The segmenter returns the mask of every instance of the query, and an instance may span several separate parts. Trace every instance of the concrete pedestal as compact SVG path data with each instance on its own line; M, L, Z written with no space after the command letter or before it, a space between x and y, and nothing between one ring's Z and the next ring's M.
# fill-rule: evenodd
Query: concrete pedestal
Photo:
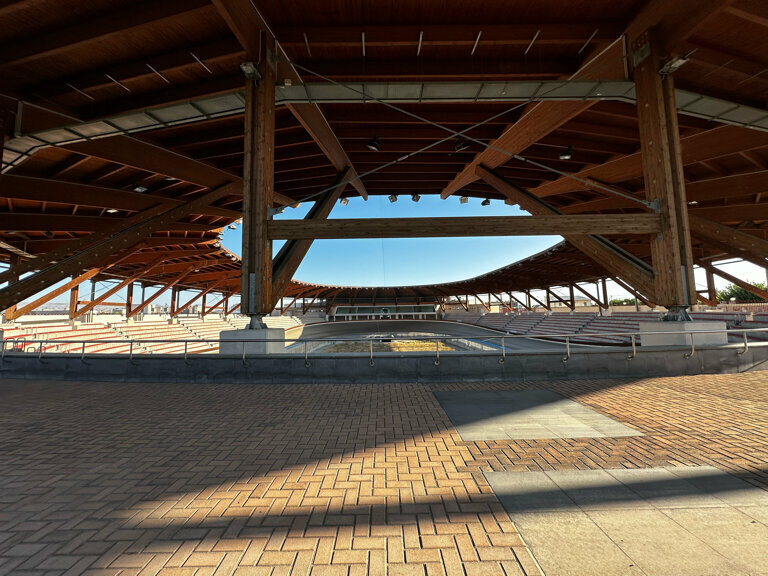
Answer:
M285 339L285 330L281 328L253 329L247 329L221 331L219 339L223 341L220 344L219 353L223 355L243 355L243 343L236 340L261 339ZM275 342L245 342L245 352L248 355L267 354L277 354L285 352L285 344L281 341Z
M641 337L642 346L691 346L691 337L688 333L676 334L645 334L645 332L675 332L682 331L694 333L709 330L725 330L727 324L723 321L690 321L686 322L639 322L639 330L643 333ZM723 333L702 333L695 336L694 345L722 345L728 343L727 334Z

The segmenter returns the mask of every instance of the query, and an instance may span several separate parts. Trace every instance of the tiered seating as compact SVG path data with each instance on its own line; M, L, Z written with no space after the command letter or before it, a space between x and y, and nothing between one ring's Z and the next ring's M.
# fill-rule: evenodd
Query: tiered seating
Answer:
M455 311L444 314L444 320L472 324L476 324L481 317L481 315L464 311Z
M545 335L550 334L573 334L578 332L589 322L595 317L595 313L573 312L571 313L555 313L544 316L544 319L531 329L528 334L533 336L539 334Z
M186 319L180 320L181 324L196 336L204 340L219 340L221 331L232 330L231 324L225 320L217 318L209 319ZM213 350L218 350L218 344L214 343L209 343Z
M268 316L263 319L268 328L282 328L287 330L302 325L302 322L296 318L288 316Z
M139 322L128 324L113 324L113 328L128 338L136 340L194 340L197 336L181 324L171 324L160 321L154 322ZM146 342L138 345L149 353L184 353L184 342ZM187 353L209 353L215 351L213 346L203 342L188 342ZM137 351L135 346L133 351Z
M755 314L752 321L743 321L738 327L748 329L766 329L766 332L757 332L748 334L748 339L755 341L768 341L768 314ZM730 340L733 341L743 341L743 336L738 334L732 334Z
M489 313L480 317L477 322L477 325L497 330L505 330L505 326L509 323L511 317L509 315L501 313Z
M3 327L3 339L6 351L22 351L30 349L38 345L26 341L35 339L34 331L29 326L15 325L7 325Z
M702 321L725 321L727 328L733 328L740 325L746 320L746 315L741 313L725 312L690 312L689 314L693 320Z
M119 342L85 342L85 353L109 353L116 354L130 352L130 343L124 337L104 324L96 323L90 324L83 324L75 327L67 326L65 330L49 331L37 335L37 339L64 340L124 340ZM63 353L79 353L83 351L83 346L79 343L54 343L44 347L44 351Z
M639 321L659 321L662 313L650 312L617 312L609 316L596 316L579 331L584 335L593 333L593 336L581 336L574 338L575 342L595 344L615 344L622 345L631 343L631 336L610 336L605 333L626 332L639 332Z
M235 317L229 316L227 320L231 327L238 329L242 329L249 324L250 320L247 316L239 316Z
M545 318L545 314L532 312L533 313L522 313L513 317L507 323L504 328L507 331L514 334L525 334L542 322Z

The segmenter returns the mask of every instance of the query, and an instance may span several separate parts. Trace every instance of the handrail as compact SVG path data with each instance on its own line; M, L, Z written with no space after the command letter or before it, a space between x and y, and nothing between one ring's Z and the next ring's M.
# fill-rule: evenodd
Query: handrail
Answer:
M141 347L145 344L183 344L183 357L186 364L191 364L189 357L189 344L216 344L220 346L223 342L242 344L242 361L244 366L248 366L247 355L247 343L282 343L287 349L288 343L296 344L303 343L303 354L306 367L310 367L309 350L309 343L343 343L369 342L369 366L375 366L373 343L383 337L370 338L354 337L338 337L334 338L269 338L215 339L97 339L90 340L76 339L53 339L25 340L25 346L18 355L28 355L24 351L29 344L30 351L36 351L38 360L42 362L47 349L46 344L55 344L57 349L63 344L81 344L80 355L81 362L85 363L87 344L129 344L128 356L131 363L135 364L134 345ZM743 347L735 353L740 356L747 352L749 348L748 334L757 333L768 333L768 328L735 328L688 331L684 330L664 331L609 332L590 334L572 333L538 334L534 335L505 333L495 336L484 336L478 340L480 344L487 344L495 350L480 349L480 353L494 355L500 349L499 363L504 364L507 352L516 352L507 346L508 340L556 338L560 339L548 343L565 345L565 355L561 360L566 364L572 357L572 338L583 336L615 336L630 337L631 353L625 359L631 361L638 356L637 338L644 335L689 335L691 340L690 349L683 356L688 360L696 354L695 334L740 334L743 338ZM387 341L412 341L435 342L435 367L440 365L440 343L454 341L458 342L467 341L467 336L400 336L386 336ZM0 343L0 357L3 362L8 362L7 357L6 343L18 343L18 339L7 339ZM579 344L586 348L592 346ZM528 354L530 349L522 352ZM287 355L293 352L286 350ZM389 352L379 352L385 355ZM500 345L493 342L498 340ZM321 348L318 353L323 353Z

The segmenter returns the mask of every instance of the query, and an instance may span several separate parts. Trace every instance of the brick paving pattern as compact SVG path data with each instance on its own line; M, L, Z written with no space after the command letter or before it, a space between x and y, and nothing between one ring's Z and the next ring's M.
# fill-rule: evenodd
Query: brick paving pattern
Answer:
M481 473L490 470L544 470L697 465L713 465L768 490L768 375L758 372L748 374L649 379L492 384L279 386L57 383L0 381L0 575L134 575L385 576L507 576L538 573L537 565ZM642 437L462 442L432 393L437 390L528 389L547 388L643 432Z

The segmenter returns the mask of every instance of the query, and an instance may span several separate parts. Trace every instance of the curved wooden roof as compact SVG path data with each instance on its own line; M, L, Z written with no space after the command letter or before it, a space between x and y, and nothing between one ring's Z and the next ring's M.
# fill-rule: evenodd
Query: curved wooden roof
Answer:
M103 231L156 205L177 206L243 176L243 117L237 107L212 114L201 102L218 94L236 97L244 82L239 65L247 59L244 40L226 16L254 4L237 0L167 0L162 2L25 0L0 3L0 112L7 141L0 187L0 259L41 257L91 233ZM669 51L690 58L674 75L677 88L726 101L740 114L766 112L768 9L758 0L707 2L683 0L671 12L663 1L559 0L541 4L518 0L390 2L288 0L280 3L254 2L260 12L241 14L269 26L283 49L277 80L289 78L289 61L297 65L299 81L386 82L534 82L570 78L599 54L606 62L591 79L624 80L625 66L616 38L647 23L678 34ZM497 116L467 132L474 139L490 144L529 111L530 103L464 100L459 102L400 104L411 116L373 102L316 104L332 133L323 138L292 104L276 108L275 204L288 205L318 194L335 180L339 153L345 155L360 175L445 137L446 132L412 115L462 130ZM547 166L546 170L515 159L502 162L497 173L544 199L563 213L634 213L641 207L588 183L608 184L632 196L643 197L643 185L636 106L625 101L584 100L564 120L534 137L518 153ZM768 132L733 124L736 112L696 111L695 101L679 120L690 214L736 228L761 239L768 239ZM235 190L151 233L141 246L118 250L102 277L124 277L138 273L144 281L163 283L190 264L196 265L180 286L239 291L238 260L218 245L218 232L241 216L241 196ZM473 141L461 150L452 139L365 177L343 194L440 194L463 182L462 174L484 148ZM432 287L432 293L507 291L604 276L597 265L565 245L554 251L465 282ZM139 112L149 123L131 134L55 146L35 138L85 121L92 130ZM739 254L718 243L694 235L694 255L700 262ZM503 198L481 179L458 187L462 196ZM611 238L636 256L647 260L649 247L641 239ZM167 105L184 104L192 120L168 116ZM30 145L31 154L11 163L11 146ZM141 274L141 270L162 255L167 263ZM369 151L365 143L378 136L380 152ZM558 173L572 173L588 181L583 184ZM429 293L431 287L411 287L412 292ZM554 257L567 259L568 265L558 265ZM571 159L559 157L570 146Z

